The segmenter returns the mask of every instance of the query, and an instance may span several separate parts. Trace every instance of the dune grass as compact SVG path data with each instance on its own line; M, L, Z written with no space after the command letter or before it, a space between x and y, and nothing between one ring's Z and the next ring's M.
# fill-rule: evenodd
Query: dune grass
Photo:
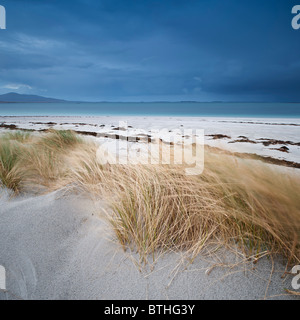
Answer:
M35 185L43 186L51 189L59 180L63 178L67 171L67 167L65 159L69 152L80 145L83 141L73 131L67 130L49 130L49 132L37 139L27 147L22 157L21 165L26 171L26 183L32 187Z
M21 175L16 170L20 157L21 153L21 147L17 144L12 141L4 139L0 143L0 182L5 186L10 189L14 190L16 192L18 191L19 185L22 179Z
M110 208L106 216L114 231L117 238L124 248L130 246L136 249L144 261L158 250L185 250L194 257L210 244L216 247L236 245L248 256L258 258L264 255L279 254L284 255L289 263L300 262L300 177L295 170L293 175L258 161L238 159L229 155L215 153L207 150L205 154L205 170L200 176L186 176L182 167L161 165L152 166L142 165L101 165L96 157L97 145L80 140L72 131L51 131L22 144L18 141L1 139L0 151L1 165L0 178L4 186L17 190L16 186L40 184L51 190L69 185L78 187L106 201Z
M49 134L45 135L41 138L38 140L37 145L48 149L49 150L57 151L63 149L72 147L77 144L82 142L82 139L72 131L70 130L48 130Z
M108 165L102 166L98 164L95 156L96 150L89 150L73 156L70 172L72 179L91 192L100 195L109 202L111 209L107 217L119 241L125 248L130 245L137 249L143 259L157 250L182 249L189 251L194 258L209 242L217 247L221 245L238 245L245 254L256 259L265 254L282 254L291 262L300 261L300 203L299 199L300 185L299 175L286 174L279 170L259 162L237 159L231 156L207 152L204 172L198 176L186 176L182 168L166 166L146 166L140 165L128 166Z
M3 135L2 139L13 140L15 140L22 143L29 142L32 137L31 133L30 132L20 131L11 131L13 132L8 132Z
M65 166L64 157L72 148L81 143L81 139L72 131L59 131L49 130L49 132L41 135L34 136L27 132L23 132L19 131L6 133L0 136L0 179L3 185L10 189L12 189L17 193L29 185L43 186L49 188L59 180L65 173Z

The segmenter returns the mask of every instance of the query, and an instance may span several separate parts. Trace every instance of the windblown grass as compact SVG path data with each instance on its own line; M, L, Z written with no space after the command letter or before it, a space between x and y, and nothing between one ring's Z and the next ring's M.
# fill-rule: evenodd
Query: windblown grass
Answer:
M81 143L81 139L72 131L58 131L50 130L49 132L38 136L33 136L26 132L9 132L0 137L0 160L1 166L0 179L3 185L17 192L26 186L43 186L49 188L53 186L66 172L66 166L64 158L70 150Z
M293 175L257 161L238 159L229 155L214 153L208 150L205 154L205 170L200 176L187 176L182 168L174 166L120 165L101 165L96 158L97 146L83 141L70 131L53 131L22 145L22 152L18 151L21 147L19 142L1 140L0 156L1 170L0 179L4 185L15 190L15 186L21 183L39 184L51 189L67 185L76 186L106 200L110 208L106 215L119 241L125 247L132 246L139 252L142 259L146 260L149 254L153 254L158 250L185 250L194 257L210 244L216 247L238 245L245 254L256 258L270 254L280 254L286 257L288 262L300 262L300 176L297 172ZM12 176L12 172L18 172L16 183L10 182L8 178Z
M25 144L31 140L31 136L29 132L15 131L3 134L0 139L0 183L8 188L13 190L17 193L20 189L20 185L24 177L24 167L21 171L19 168L21 162L21 158L25 150Z
M53 188L60 178L61 180L68 170L65 159L68 154L82 143L82 140L73 131L67 130L61 130L57 131L53 130L49 130L49 132L38 139L35 142L28 146L22 157L21 164L26 171L26 183L32 186L37 185L49 188Z
M144 259L157 250L178 249L188 250L195 257L208 243L217 245L238 245L248 255L258 258L263 255L280 253L290 261L300 261L300 203L299 199L300 185L299 175L286 174L260 162L238 160L234 157L206 152L206 160L204 172L199 176L186 176L182 168L165 166L126 166L110 165L100 166L95 157L95 149L80 154L78 159L74 158L70 166L73 177L80 185L93 193L102 195L111 205L111 210L108 214L108 219L112 226L119 241L124 247L133 245Z
M22 179L21 175L16 170L20 158L21 152L21 147L17 144L9 140L3 139L0 144L0 182L5 186L10 189L15 190L13 191L18 192L20 183Z
M3 135L2 139L13 140L15 140L22 143L25 143L31 140L32 136L30 132L20 131L11 131L13 132L8 132Z
M81 142L82 142L81 138L72 131L70 130L49 130L49 134L48 134L44 136L40 139L39 140L37 144L45 148L56 151L59 150L72 147Z

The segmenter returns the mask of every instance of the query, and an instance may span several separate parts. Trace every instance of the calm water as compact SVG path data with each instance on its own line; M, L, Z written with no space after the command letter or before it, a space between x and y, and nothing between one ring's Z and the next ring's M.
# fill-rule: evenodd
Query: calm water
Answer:
M166 115L171 116L211 116L254 117L273 117L300 118L300 103L211 103L189 102L172 102L126 103L109 103L105 102L99 103L67 103L0 103L0 116L33 116L62 115L66 116L71 115L93 116L106 115L149 115L162 116Z

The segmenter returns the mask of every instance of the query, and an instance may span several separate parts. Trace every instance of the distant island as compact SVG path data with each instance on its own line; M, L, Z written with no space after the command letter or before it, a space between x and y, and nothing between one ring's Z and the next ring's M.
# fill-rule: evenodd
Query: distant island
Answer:
M127 103L132 103L136 104L147 103L167 103L165 104L172 103L179 104L184 103L197 104L201 103L205 104L209 103L210 104L222 104L220 103L229 104L249 103L247 104L256 103L261 103L265 104L276 103L282 103L289 104L300 103L296 101L240 101L197 101L189 100L171 101L161 100L163 101L158 100L148 101L108 101L104 100L98 101L76 101L66 100L54 98L45 97L37 95L21 94L13 92L10 92L5 94L0 95L0 104L3 103L74 103L78 104L83 103L120 103L118 104Z
M51 103L68 102L68 101L60 99L49 98L36 95L20 94L12 92L6 94L0 95L0 103L26 103Z

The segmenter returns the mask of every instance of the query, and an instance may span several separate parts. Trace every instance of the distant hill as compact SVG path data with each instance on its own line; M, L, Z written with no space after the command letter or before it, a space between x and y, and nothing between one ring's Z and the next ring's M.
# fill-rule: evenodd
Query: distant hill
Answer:
M17 103L26 102L39 103L37 102L44 103L49 103L66 102L66 100L55 99L53 98L48 98L36 95L20 94L12 92L6 94L0 95L0 103L8 103L6 102L13 103Z

